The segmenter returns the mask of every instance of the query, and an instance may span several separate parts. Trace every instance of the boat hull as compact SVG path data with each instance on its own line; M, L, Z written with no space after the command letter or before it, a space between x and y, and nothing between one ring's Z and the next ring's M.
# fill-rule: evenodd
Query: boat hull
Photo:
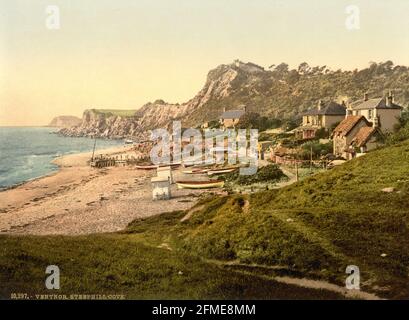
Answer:
M179 189L199 189L218 188L222 188L224 185L224 181L223 181L217 180L219 181L177 181L176 183Z
M230 168L232 169L226 169L214 170L210 170L206 173L209 175L213 175L222 174L230 173L236 171L236 168Z
M155 170L159 167L155 165L150 165L146 166L136 165L135 168L139 170Z

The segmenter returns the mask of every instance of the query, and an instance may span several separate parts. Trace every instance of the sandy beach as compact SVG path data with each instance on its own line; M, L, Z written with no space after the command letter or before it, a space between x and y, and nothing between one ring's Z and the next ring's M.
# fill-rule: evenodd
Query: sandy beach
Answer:
M150 171L136 170L133 166L121 167L111 167L100 169L92 168L86 163L91 157L91 153L68 155L53 160L60 167L59 171L44 177L27 182L14 188L0 192L0 234L68 235L76 235L119 231L123 229L133 220L175 210L183 210L192 207L202 191L186 190L177 190L176 186L172 185L172 199L167 201L152 201L150 178L156 174L156 170ZM99 154L136 154L129 146L121 146L97 152ZM174 171L175 176L181 175L181 171Z

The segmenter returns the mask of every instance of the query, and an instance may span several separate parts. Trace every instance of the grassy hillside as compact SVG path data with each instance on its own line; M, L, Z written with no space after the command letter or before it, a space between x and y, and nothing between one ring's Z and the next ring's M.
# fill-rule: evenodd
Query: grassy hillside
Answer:
M125 295L126 299L302 299L342 299L341 295L324 290L308 289L280 283L273 280L239 272L233 272L205 262L200 259L181 250L161 246L160 235L166 228L166 221L176 225L182 213L172 213L158 219L153 218L146 224L155 230L155 236L134 234L123 235L119 234L99 235L84 237L14 237L0 236L0 299L9 299L11 293L28 293L32 298L36 294L117 294ZM46 277L45 270L47 265L58 265L61 273L61 290L46 291L44 283Z
M7 297L10 292L44 292L45 267L50 264L60 265L62 276L62 293L124 293L129 298L340 298L338 294L327 291L307 289L276 282L273 277L280 276L304 277L324 280L343 286L346 278L345 269L347 265L357 265L361 272L361 288L387 298L409 298L409 177L409 140L371 153L325 173L318 174L283 189L245 195L206 198L188 212L174 212L133 222L124 232L114 234L79 237L18 237L0 236L0 297ZM392 192L383 192L383 188L394 188Z
M345 281L345 269L347 265L356 265L360 267L364 290L377 292L381 295L392 298L409 298L408 272L409 256L409 141L371 153L364 157L351 161L340 167L326 173L318 174L284 189L258 193L249 197L241 196L217 199L207 204L186 223L183 242L185 248L211 259L222 259L269 266L283 266L290 272L328 280L341 284ZM394 192L385 192L381 189L394 187Z

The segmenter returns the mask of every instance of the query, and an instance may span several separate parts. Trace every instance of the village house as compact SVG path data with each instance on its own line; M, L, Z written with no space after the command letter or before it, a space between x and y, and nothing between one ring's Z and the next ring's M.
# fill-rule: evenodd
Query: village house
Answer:
M228 128L235 127L239 122L240 117L244 115L246 112L246 107L245 107L241 110L228 110L227 112L225 108L223 108L223 113L220 117L220 122L223 126L224 128Z
M340 104L332 101L326 104L320 100L316 109L310 110L304 113L301 126L295 130L296 137L299 139L310 139L315 137L317 130L324 128L328 131L336 124L343 120L346 114L346 107L344 103Z
M375 123L370 122L362 115L347 115L343 121L333 130L333 145L334 149L333 152L335 156L342 157L348 160L354 158L358 152L360 153L364 153L378 147L382 139L382 133Z
M351 103L348 107L348 114L356 116L361 115L365 117L369 122L374 122L376 127L377 127L384 132L393 132L394 126L399 122L399 118L401 114L402 107L394 103L394 98L390 91L389 94L384 98L377 98L369 99L367 94L364 95L364 99Z

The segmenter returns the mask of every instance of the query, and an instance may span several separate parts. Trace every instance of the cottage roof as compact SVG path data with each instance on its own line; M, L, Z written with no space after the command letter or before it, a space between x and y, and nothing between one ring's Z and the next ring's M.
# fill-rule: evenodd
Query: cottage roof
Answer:
M364 116L360 115L356 115L354 116L350 115L340 122L339 124L334 130L333 134L337 135L336 134L344 136L349 134L348 133L361 121L365 121L368 127L370 124L366 118Z
M354 110L373 109L402 109L402 107L392 102L390 106L387 105L387 99L389 98L385 97L387 98L376 98L365 100L359 100L351 104L351 108Z
M379 130L377 128L373 127L362 127L358 132L354 138L353 137L352 143L356 145L357 147L361 147L365 145L370 138L376 133L379 133Z
M243 114L244 116L245 112L244 110L227 110L229 111L225 111L221 116L221 119L239 119Z
M303 115L346 115L346 108L345 106L332 101L331 101L322 107L320 110L316 109L310 110L304 113Z

